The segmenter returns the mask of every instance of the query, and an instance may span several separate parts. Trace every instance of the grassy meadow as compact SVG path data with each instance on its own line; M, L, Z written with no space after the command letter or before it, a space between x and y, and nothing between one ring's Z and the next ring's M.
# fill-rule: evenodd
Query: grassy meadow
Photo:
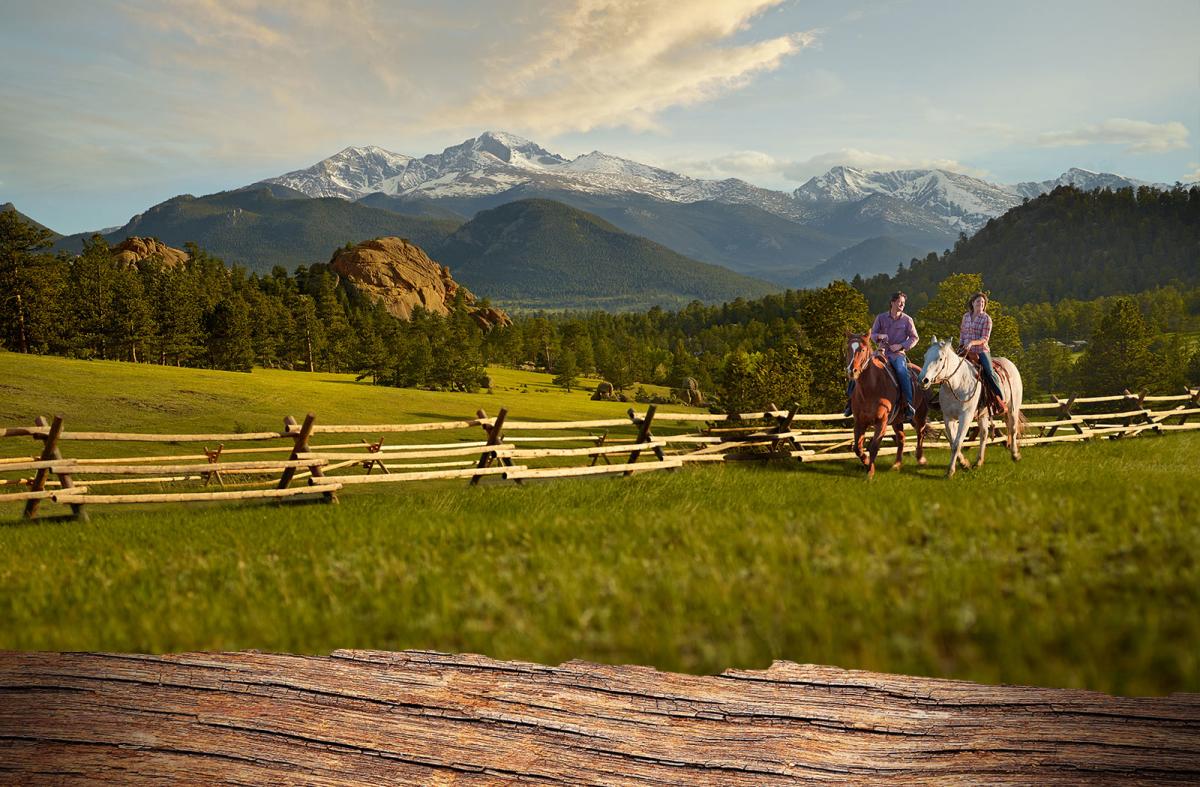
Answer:
M575 658L704 673L786 659L900 673L1147 694L1200 689L1200 433L1029 448L1018 465L994 447L987 467L944 481L944 453L868 484L852 463L691 466L672 474L469 487L461 481L346 488L338 505L231 505L91 508L92 522L23 522L17 505L0 506L0 649L141 651L241 649L320 653L336 648L426 648L552 663ZM0 354L0 425L25 425L37 414L64 414L68 429L171 431L279 429L284 414L318 413L318 424L455 419L505 406L521 420L620 416L629 405L589 402L585 391L564 393L539 374L493 369L494 393L454 394L371 387L348 376L258 371L250 375ZM4 455L32 454L32 439L0 440ZM91 446L92 451L129 452L130 445Z

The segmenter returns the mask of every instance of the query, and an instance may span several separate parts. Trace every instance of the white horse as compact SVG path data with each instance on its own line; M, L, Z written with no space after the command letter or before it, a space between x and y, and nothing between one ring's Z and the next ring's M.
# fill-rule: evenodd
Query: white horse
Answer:
M940 399L946 433L951 440L952 454L947 477L953 477L958 463L969 469L970 465L962 454L963 445L971 420L978 421L980 442L976 467L983 465L990 428L990 414L988 408L980 405L984 382L976 376L972 366L954 351L952 339L940 342L935 336L924 358L924 363L918 378L922 387L928 390L934 384L942 384ZM1018 370L1007 358L995 357L992 362L998 372L1002 369L1005 374L998 374L1002 393L1008 408L1005 418L1007 429L1007 442L1013 461L1020 460L1019 435L1023 420L1021 413L1023 386Z

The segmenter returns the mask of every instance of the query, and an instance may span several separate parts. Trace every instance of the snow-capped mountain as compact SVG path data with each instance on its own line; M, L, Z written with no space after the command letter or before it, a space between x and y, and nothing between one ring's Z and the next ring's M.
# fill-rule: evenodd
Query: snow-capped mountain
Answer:
M1109 173L1097 173L1078 168L1071 168L1057 179L1038 182L1031 181L1016 184L1011 187L1019 196L1032 198L1048 193L1059 186L1072 185L1082 190L1088 191L1108 188L1114 190L1122 188L1137 188L1141 186L1155 186L1159 188L1170 188L1165 184L1156 184Z
M402 175L413 161L411 157L391 152L378 147L369 146L365 147L348 147L340 152L304 170L298 170L264 182L285 185L312 197L339 197L352 200L372 191L372 184L388 181Z
M1002 214L1021 202L1021 196L1011 189L962 174L939 169L869 172L839 165L820 176L812 178L792 193L797 200L808 202L856 202L874 195L884 195L924 208L943 218L951 229L973 233L991 218Z
M939 230L952 237L960 232L973 233L991 219L1020 204L1023 199L1046 193L1060 185L1073 184L1082 189L1137 187L1146 183L1121 176L1072 168L1055 180L1004 185L941 169L871 172L838 165L789 193L761 188L739 179L703 180L597 151L567 159L521 137L506 133L489 131L437 153L415 158L374 147L351 147L308 168L262 182L283 185L312 197L334 196L354 200L373 193L438 200L488 198L521 187L520 193L566 191L595 195L648 197L675 203L714 202L755 207L800 223L817 225L828 221L839 205L883 196L909 205L903 225Z
M262 182L283 185L314 197L329 196L357 199L375 192L432 199L488 196L530 183L545 188L601 194L629 193L684 203L712 200L736 204L751 204L790 218L801 218L807 211L786 193L760 188L739 179L715 181L694 178L596 151L569 160L548 151L533 142L511 134L490 131L434 154L414 158L376 148L349 148L313 166Z

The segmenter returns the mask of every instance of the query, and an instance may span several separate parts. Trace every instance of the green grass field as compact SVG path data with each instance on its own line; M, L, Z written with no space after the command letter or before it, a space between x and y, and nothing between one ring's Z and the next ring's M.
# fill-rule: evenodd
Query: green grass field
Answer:
M730 667L763 667L776 658L902 673L1144 694L1200 689L1200 434L1183 433L1089 444L1030 447L1019 465L993 449L988 466L947 482L941 477L945 455L934 453L932 466L864 480L859 468L847 464L691 466L673 474L468 488L464 481L345 490L338 505L262 505L92 509L92 522L21 522L17 505L0 507L0 648L141 651L244 649L320 653L339 647L436 649L550 663L576 658L709 674ZM0 425L24 425L37 413L64 413L69 428L180 431L279 428L282 415L316 411L321 423L438 420L509 406L513 419L619 416L628 405L589 402L585 392L562 393L543 375L495 370L495 394L466 395L376 388L339 376L257 371L251 375L0 355ZM28 454L35 443L25 438L0 441L6 455Z

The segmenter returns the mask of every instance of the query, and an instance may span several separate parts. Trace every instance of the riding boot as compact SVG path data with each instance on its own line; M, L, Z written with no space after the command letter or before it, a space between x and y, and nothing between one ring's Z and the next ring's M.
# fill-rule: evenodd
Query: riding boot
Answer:
M855 381L851 380L847 388L847 403L843 413L843 417L850 417L853 415L852 404L852 396L855 385Z

